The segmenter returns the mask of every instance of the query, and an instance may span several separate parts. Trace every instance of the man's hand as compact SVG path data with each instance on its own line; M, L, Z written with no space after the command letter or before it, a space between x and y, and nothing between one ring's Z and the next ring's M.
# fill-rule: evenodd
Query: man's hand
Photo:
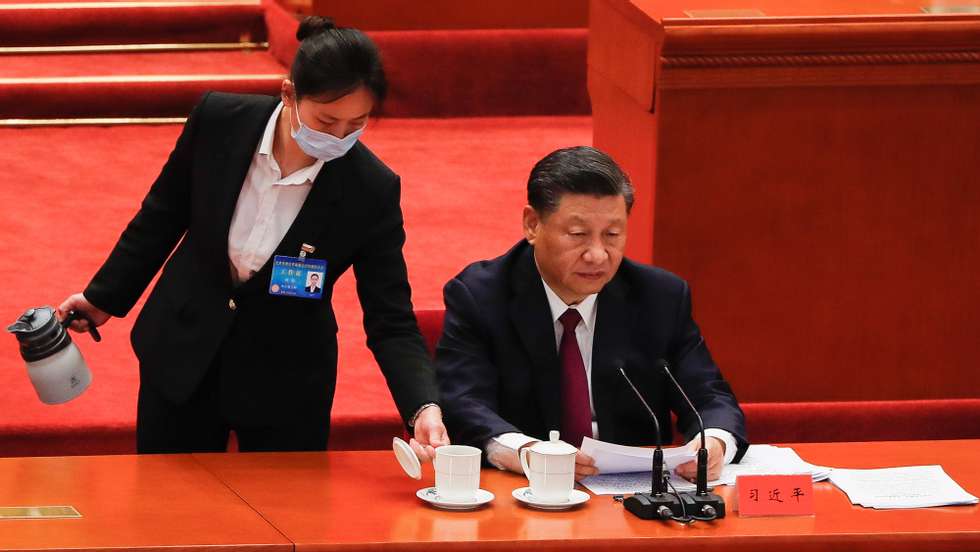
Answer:
M540 441L530 441L522 446L516 451L501 446L501 450L507 450L509 454L499 454L493 457L495 463L510 471L520 474L525 475L519 459L520 454L520 450L532 446ZM575 476L576 481L580 480L585 477L598 474L598 470L594 465L594 459L578 450L576 455Z
M721 474L725 453L725 442L715 437L708 436L706 439L706 445L708 452L708 481L717 479ZM675 473L681 477L690 481L695 481L697 473L697 464L695 460L681 465L675 469ZM685 446L696 452L700 446L700 437L697 437Z
M101 326L111 318L111 315L97 308L88 301L82 293L77 293L66 299L57 309L56 314L59 321L63 321L68 315L70 311L77 311L86 314L94 323L96 327ZM73 321L70 326L75 332L86 332L89 328L89 324L87 320L82 319Z
M410 441L410 445L422 463L431 461L435 455L435 448L450 444L448 434L442 420L441 409L436 405L432 405L423 409L416 418L414 426L414 437Z
M575 479L577 482L586 477L599 474L599 472L595 465L594 459L580 451L576 452Z

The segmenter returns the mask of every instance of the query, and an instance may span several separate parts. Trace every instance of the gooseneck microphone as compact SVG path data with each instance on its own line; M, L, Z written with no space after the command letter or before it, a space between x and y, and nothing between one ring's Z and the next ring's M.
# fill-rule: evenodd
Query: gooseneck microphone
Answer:
M704 425L700 414L682 387L672 374L668 364L664 359L657 359L656 364L668 377L695 415L699 425L701 444L697 454L697 463L696 492L694 496L688 495L684 496L685 503L690 504L694 507L696 519L704 519L708 520L725 517L725 501L718 495L707 491L707 475L708 453L706 446L706 438Z
M657 359L656 364L668 377L695 415L699 426L701 442L697 457L697 494L702 495L707 494L707 454L705 428L700 414L688 397L683 389L671 373L668 363L662 359Z
M652 460L652 470L651 493L637 493L624 500L624 507L633 514L643 519L656 519L667 520L684 514L684 507L679 496L666 493L666 479L664 471L664 462L662 446L662 434L658 418L627 375L621 362L617 362L617 368L654 423L656 431L656 446Z
M653 466L652 493L656 495L663 494L665 490L663 466L662 434L658 419L646 401L627 375L624 370L623 366L619 364L619 371L647 412L654 423L656 431L656 447L653 457Z

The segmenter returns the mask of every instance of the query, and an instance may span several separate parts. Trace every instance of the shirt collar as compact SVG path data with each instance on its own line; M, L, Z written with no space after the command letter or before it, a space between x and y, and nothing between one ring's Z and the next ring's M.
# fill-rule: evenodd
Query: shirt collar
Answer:
M595 319L595 307L598 294L591 294L576 305L567 305L542 278L542 281L548 301L552 316L553 323L557 323L560 316L562 316L567 309L574 308L579 312L588 330L593 330Z
M269 161L275 163L277 170L278 165L273 156L273 145L279 116L283 109L284 104L280 101L270 118L263 133L259 146L258 151L260 155L266 156ZM314 181L320 170L324 164L323 160L318 159L312 164L291 174L287 177L279 180L273 183L279 185L299 185Z

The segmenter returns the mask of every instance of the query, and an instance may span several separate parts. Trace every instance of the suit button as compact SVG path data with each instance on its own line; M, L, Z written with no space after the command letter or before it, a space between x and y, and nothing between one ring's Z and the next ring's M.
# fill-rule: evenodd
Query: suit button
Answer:
M229 299L228 305L229 309L233 311L237 309L237 306L234 300L235 299Z

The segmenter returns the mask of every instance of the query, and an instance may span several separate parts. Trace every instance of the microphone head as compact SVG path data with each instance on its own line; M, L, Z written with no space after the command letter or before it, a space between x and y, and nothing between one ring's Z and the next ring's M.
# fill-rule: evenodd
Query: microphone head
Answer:
M620 372L622 376L628 380L628 376L625 372L625 367L623 361L619 359L613 360L613 365L616 370Z
M669 371L669 365L666 360L662 359L657 359L654 363L654 364L658 369L662 370Z

